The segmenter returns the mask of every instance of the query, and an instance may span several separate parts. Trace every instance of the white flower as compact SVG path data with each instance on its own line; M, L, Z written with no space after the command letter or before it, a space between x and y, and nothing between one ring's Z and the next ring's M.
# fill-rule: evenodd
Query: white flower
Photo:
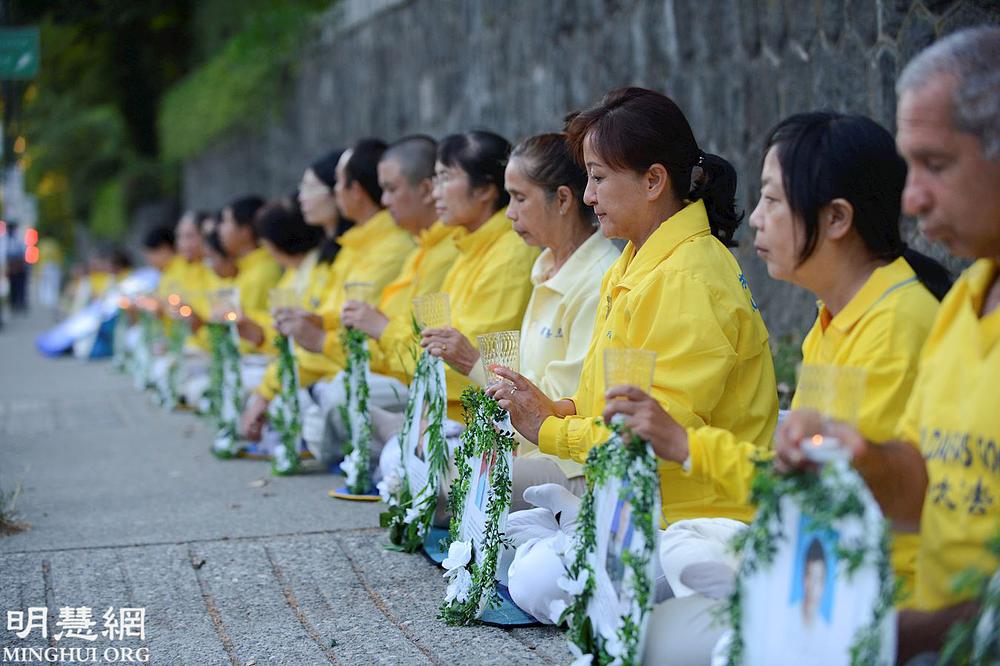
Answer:
M580 648L571 639L568 643L568 647L574 658L571 666L590 666L593 662L593 655L589 654L584 654Z
M563 599L555 599L549 602L549 619L554 624L558 624L563 614L569 606Z
M583 591L591 573L585 568L580 571L576 578L571 578L565 575L558 578L557 583L558 587L574 597L579 596Z
M447 587L445 603L450 603L453 601L460 603L464 603L468 600L471 589L472 581L471 574L464 568L456 568L448 571L443 575L451 580Z
M409 524L417 520L421 517L421 507L416 505L411 505L406 511L404 518L404 522Z
M465 567L470 562L472 554L472 545L471 541L453 541L449 547L448 555L442 563L442 566L449 571Z
M393 472L376 485L382 501L390 505L394 505L397 503L395 497L401 489L402 485L402 481L397 471Z
M356 482L358 474L358 464L360 453L357 449L353 449L345 458L341 463L341 469L344 473L347 484L350 486Z
M621 639L620 634L621 623L619 623L619 629L612 635L605 638L603 645L605 650L613 659L612 664L618 664L622 663L622 659L626 653L626 647Z
M283 472L288 470L291 468L291 464L286 447L284 445L280 445L274 448L273 457L276 471Z

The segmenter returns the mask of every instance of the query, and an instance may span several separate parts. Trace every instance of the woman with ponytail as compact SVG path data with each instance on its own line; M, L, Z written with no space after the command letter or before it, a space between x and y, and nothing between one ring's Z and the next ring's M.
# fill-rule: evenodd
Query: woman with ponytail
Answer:
M864 368L867 380L858 416L859 429L871 442L891 439L916 377L920 353L935 318L939 300L950 287L950 276L939 263L906 247L900 235L901 196L906 179L906 167L889 132L867 117L824 112L791 115L772 129L765 142L760 199L749 223L756 230L755 245L771 276L808 289L820 300L816 321L802 344L804 364ZM658 456L668 461L688 463L691 478L714 484L718 493L741 500L749 496L756 447L724 429L709 427L693 428L680 423L641 395L631 397L644 407L645 421L627 416L634 429L651 442ZM912 584L918 535L896 533L892 553L894 570L907 588ZM625 410L610 400L604 414L607 419ZM609 399L629 392L611 391Z
M604 236L628 240L622 255L603 277L594 330L575 394L554 401L519 373L497 369L509 381L488 390L510 414L516 430L545 453L584 462L590 449L605 442L611 433L599 421L605 403L604 352L611 347L655 351L652 398L682 423L692 427L711 425L740 433L740 439L768 448L777 419L777 395L767 332L736 260L727 248L741 219L734 206L736 176L729 162L701 152L685 116L672 100L658 93L637 87L611 91L599 105L577 115L569 122L568 137L573 154L589 175L583 201L593 207ZM685 518L722 517L749 520L753 511L744 498L737 500L718 494L711 481L690 479L678 462L659 464L663 517L668 524ZM549 615L550 601L565 596L543 570L554 571L551 553L519 552L509 586L515 601L542 619L557 620ZM565 520L571 511L559 510Z

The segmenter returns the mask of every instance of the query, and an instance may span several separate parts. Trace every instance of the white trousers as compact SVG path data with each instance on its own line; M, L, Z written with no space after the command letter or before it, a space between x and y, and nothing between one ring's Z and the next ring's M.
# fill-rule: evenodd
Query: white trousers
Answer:
M317 433L320 442L310 442L310 450L320 454L316 457L325 464L335 462L340 456L341 447L348 435L348 429L341 415L341 407L347 403L344 371L330 379L317 382L310 389L316 406L304 411L304 432ZM373 433L371 449L372 461L378 461L385 439L379 437L379 424L375 422L375 413L383 411L400 417L407 403L408 387L393 377L372 373L369 385L368 405L373 417Z

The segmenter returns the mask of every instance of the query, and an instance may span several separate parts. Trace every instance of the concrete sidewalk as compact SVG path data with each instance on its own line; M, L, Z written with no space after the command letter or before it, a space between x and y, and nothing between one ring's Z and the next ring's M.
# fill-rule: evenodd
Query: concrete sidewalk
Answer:
M422 556L384 551L385 533L377 527L380 504L333 501L325 492L342 479L321 473L274 479L266 462L216 460L209 452L211 430L193 414L165 414L106 363L42 358L33 348L33 337L49 323L47 316L8 321L0 335L0 488L7 492L21 485L17 511L30 530L0 539L0 663L49 663L44 661L3 661L6 648L96 648L96 663L117 663L104 659L106 647L148 647L150 663L170 665L350 664L567 663L571 658L562 635L548 627L505 630L482 626L453 629L435 618L446 587L440 570ZM99 634L107 608L145 608L145 639L53 639L60 607L91 607ZM36 630L23 639L7 629L7 611L26 611L30 607L48 607L48 640Z

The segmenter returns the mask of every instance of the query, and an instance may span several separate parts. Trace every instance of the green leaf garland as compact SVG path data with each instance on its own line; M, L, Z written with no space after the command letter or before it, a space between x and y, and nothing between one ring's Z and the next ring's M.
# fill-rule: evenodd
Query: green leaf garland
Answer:
M834 523L850 518L866 520L866 505L862 498L867 491L863 482L841 462L824 464L818 473L811 471L784 475L776 473L768 460L755 460L756 470L751 488L751 503L758 507L754 522L734 539L734 549L742 555L735 588L729 599L726 611L732 631L728 657L728 666L738 666L743 663L744 647L742 636L742 579L773 562L780 539L784 538L780 502L783 497L796 497L801 507L807 507L813 531L833 530ZM880 582L879 599L869 623L857 632L850 649L852 666L863 666L879 663L882 624L892 609L897 591L889 556L891 536L888 520L880 519L877 552L872 553L865 543L838 543L836 553L839 560L845 564L845 573L849 577L874 556Z
M281 390L273 410L272 424L279 436L279 445L272 455L271 464L272 473L276 475L288 475L296 473L299 468L299 458L298 447L302 424L299 397L299 383L297 365L293 351L293 343L287 336L279 335L274 340L277 351L277 371Z
M589 491L582 498L575 539L574 558L568 569L567 578L582 583L581 591L563 613L562 619L568 623L568 637L575 652L591 656L594 664L639 664L642 658L640 651L645 625L653 602L653 580L650 572L657 542L660 496L656 459L649 445L623 425L613 423L609 426L613 434L603 445L590 449L584 471ZM630 501L632 508L633 524L643 535L645 547L641 553L626 551L621 558L628 572L623 579L632 583L631 610L622 617L614 640L609 641L595 630L587 609L596 589L595 553L597 545L595 491L613 479L620 479L619 498Z
M390 549L412 553L419 549L433 518L437 502L438 487L448 468L449 456L444 435L444 423L446 412L446 390L441 359L424 352L417 361L404 414L404 423L398 438L401 456L400 478L384 479L379 485L379 491L388 507L380 516L380 526L389 529ZM426 485L421 488L413 488L405 460L413 437L419 437L424 405L426 405L428 423L426 433L428 476Z
M368 407L369 390L368 381L370 355L367 346L367 337L364 332L356 329L344 329L341 334L341 342L345 352L347 363L344 375L346 394L345 408L341 412L348 430L349 450L345 445L345 457L340 467L345 471L346 484L349 492L360 495L367 494L372 490L370 467L370 449L372 426L370 413Z
M496 589L496 569L501 547L508 544L503 528L511 499L511 471L508 460L515 452L517 445L512 428L508 431L498 426L506 421L508 427L507 413L479 387L469 387L463 392L461 399L467 428L462 435L462 446L457 456L459 474L452 486L448 499L452 514L449 532L450 544L460 540L465 502L470 489L471 475L470 459L496 452L496 461L490 470L486 510L486 519L481 552L477 558L474 551L465 569L471 581L467 593L444 603L438 616L450 625L468 625L478 619L486 609L499 607L500 599ZM461 577L467 574L457 571Z

